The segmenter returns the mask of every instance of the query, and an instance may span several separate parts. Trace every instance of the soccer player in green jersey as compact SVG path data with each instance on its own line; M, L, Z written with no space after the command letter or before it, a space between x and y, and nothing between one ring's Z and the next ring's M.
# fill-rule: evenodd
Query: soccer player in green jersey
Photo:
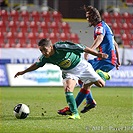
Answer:
M16 78L17 76L22 75L28 72L33 71L39 68L39 67L43 67L46 63L50 63L59 66L62 71L62 75L64 88L66 97L66 100L70 109L72 113L73 114L68 117L70 119L80 119L75 99L73 95L73 92L78 80L81 80L84 84L84 88L87 89L89 88L87 87L93 84L94 84L99 87L101 87L105 86L105 82L94 70L90 63L88 63L85 59L81 57L81 53L85 52L88 53L92 54L101 58L108 58L108 55L106 54L94 51L88 47L81 44L77 44L70 42L58 42L54 44L47 38L43 39L41 39L38 44L38 47L42 54L39 58L39 60L31 65L31 66L24 70L16 73L14 77Z

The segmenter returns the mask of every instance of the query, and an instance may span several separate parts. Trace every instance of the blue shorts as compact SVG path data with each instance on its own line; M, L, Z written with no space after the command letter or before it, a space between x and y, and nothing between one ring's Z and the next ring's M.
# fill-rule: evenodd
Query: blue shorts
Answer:
M115 66L108 61L106 60L100 60L92 59L94 60L89 60L87 61L91 64L95 71L98 69L99 69L105 72L108 72L114 68Z

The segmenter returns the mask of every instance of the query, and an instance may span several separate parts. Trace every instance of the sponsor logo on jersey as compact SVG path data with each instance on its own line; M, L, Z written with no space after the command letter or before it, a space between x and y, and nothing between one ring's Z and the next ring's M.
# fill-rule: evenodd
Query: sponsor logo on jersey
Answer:
M100 34L103 33L103 27L99 26L96 28L96 34Z
M65 59L67 60L63 60L63 61L59 63L59 66L63 68L67 68L71 66L71 60L69 59Z

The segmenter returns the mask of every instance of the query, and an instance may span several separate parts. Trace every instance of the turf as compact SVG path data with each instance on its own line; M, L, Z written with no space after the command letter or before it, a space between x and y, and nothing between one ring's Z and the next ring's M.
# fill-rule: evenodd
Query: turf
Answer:
M132 105L133 88L92 88L93 95L97 103L97 107L84 114L80 114L82 120L73 120L67 119L67 116L62 116L57 114L57 110L62 108L67 105L65 99L64 91L62 87L1 87L0 92L0 133L92 133L115 133L119 132L124 133L133 133L133 104ZM29 105L30 111L30 116L25 119L17 119L14 117L13 110L14 106L19 103L24 103ZM74 95L76 95L79 90L79 88L75 88ZM79 108L79 112L83 108L83 104Z

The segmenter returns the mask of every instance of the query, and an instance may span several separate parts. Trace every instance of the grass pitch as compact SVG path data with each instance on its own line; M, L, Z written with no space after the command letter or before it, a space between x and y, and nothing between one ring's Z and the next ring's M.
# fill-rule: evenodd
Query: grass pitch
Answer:
M69 116L62 116L57 114L57 110L62 108L67 105L66 103L64 91L62 87L1 87L0 92L0 133L120 133L133 133L133 103L132 105L133 88L92 88L92 92L94 97L97 102L97 107L84 114L80 114L82 120L71 120L66 118ZM24 103L29 105L30 111L30 116L25 119L17 119L14 117L13 110L14 106L19 103ZM80 88L75 88L74 95L76 96ZM83 108L83 104L79 108L79 112Z

